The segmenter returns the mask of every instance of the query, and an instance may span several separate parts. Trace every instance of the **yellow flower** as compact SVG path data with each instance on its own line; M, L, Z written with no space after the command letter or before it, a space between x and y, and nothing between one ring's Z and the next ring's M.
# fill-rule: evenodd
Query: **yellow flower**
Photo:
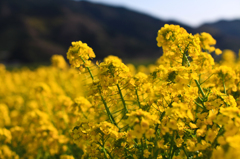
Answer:
M11 118L9 116L9 110L7 105L3 104L0 103L0 127L2 127L9 126L11 122Z
M237 107L227 107L225 108L221 107L220 110L220 112L224 115L229 117L230 119L239 117L240 113L240 109Z
M137 155L133 154L133 158L136 159L138 159Z
M236 149L237 150L239 150L240 148L240 135L238 134L239 135L230 136L226 138L226 140L230 145L232 147Z
M215 50L215 54L218 55L222 54L222 51L218 48L216 49Z
M11 143L12 139L12 137L11 133L8 129L4 128L0 128L0 142L3 143Z
M218 132L216 131L211 130L213 129L209 129L207 132L205 139L205 140L210 142L213 143L213 142L216 137Z
M164 139L160 139L162 140L158 140L157 143L158 148L164 148Z
M177 147L181 147L183 142L185 141L181 138L177 138L175 142Z
M151 153L146 149L144 151L144 155L142 155L146 158L148 158L149 157Z
M143 130L141 126L137 124L136 126L135 124L133 131L132 130L132 135L139 139L143 137L142 136L145 132L144 128Z
M142 117L141 123L141 127L144 131L145 130L149 129L149 122L143 118Z
M151 128L148 130L147 130L145 134L146 138L150 139L151 137L155 137L155 133L154 135L155 131L155 130Z
M222 147L219 146L215 149L213 149L212 155L211 159L225 159L224 154L224 149L223 151Z
M194 120L195 119L191 110L189 108L187 111L187 115L189 118L189 120L190 118L193 122Z
M235 52L231 51L233 50L225 49L227 50L223 50L222 58L222 62L226 62L223 64L232 63L236 60L236 56Z
M208 33L204 32L203 31L200 35L201 44L203 49L208 50L210 53L216 49L210 45L214 45L216 44L216 40Z
M75 158L71 155L62 155L61 154L60 159L73 159Z
M196 142L192 139L187 139L186 143L187 147L188 150L191 151L195 151L196 147Z
M174 130L178 130L176 129L178 128L177 121L173 119L169 119L171 120L167 123L168 128L170 128Z
M206 125L204 125L199 129L197 129L196 134L198 137L203 136L201 137L205 136L206 132Z
M92 49L93 48L91 48L85 43L80 42L82 41L75 41L77 42L72 42L72 46L69 47L67 54L67 59L69 59L69 61L72 67L77 68L86 63L89 63L88 59L91 58L89 59L95 58L95 55Z
M222 136L219 136L217 140L217 142L221 145L225 145L226 143L226 138Z
M7 158L15 159L19 159L19 156L13 151L8 147L10 146L4 145L1 144L0 149L0 158L4 158L9 159Z
M239 128L235 126L234 122L231 120L229 120L227 124L225 126L225 131L224 136L226 137L236 135L239 130Z
M65 69L67 66L67 64L65 60L62 55L54 55L51 57L51 61L53 66L61 69Z
M192 129L195 129L199 127L195 126L197 125L190 122L189 125Z

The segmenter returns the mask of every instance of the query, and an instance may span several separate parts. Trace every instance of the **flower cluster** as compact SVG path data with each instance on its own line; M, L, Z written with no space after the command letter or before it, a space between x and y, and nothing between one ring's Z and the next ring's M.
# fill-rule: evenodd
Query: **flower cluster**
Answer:
M72 42L72 46L69 49L67 53L67 58L69 59L69 63L70 61L72 67L76 68L80 68L84 66L89 66L91 62L89 59L95 58L95 54L92 49L85 43L80 42L82 41L78 41L76 42Z
M85 120L79 122L74 128L72 132L73 138L75 143L83 145L84 156L90 158L167 158L171 159L196 158L236 158L240 155L239 146L240 126L238 123L240 120L240 111L238 101L240 97L239 85L240 81L238 65L233 59L226 58L229 51L223 52L223 59L219 64L215 64L214 60L210 54L213 50L217 54L221 54L221 50L214 48L216 42L209 33L204 33L191 35L185 29L175 25L166 25L158 31L157 42L158 46L163 48L163 56L158 59L156 64L151 66L148 70L141 68L142 72L136 72L132 65L126 65L118 58L114 56L109 56L102 62L95 67L98 71L89 68L87 72L91 75L92 82L86 85L87 92L85 97L91 103L91 107L95 113L93 117L87 116Z
M157 32L157 45L163 49L163 55L153 64L146 66L141 65L137 68L131 64L126 65L117 56L108 56L101 62L94 63L90 60L96 56L92 49L86 44L79 41L73 42L66 54L71 66L70 68L61 55L52 56L52 65L48 67L40 67L35 70L24 68L12 71L6 70L5 66L0 63L0 82L4 83L0 88L0 158L58 158L62 159L87 158L118 158L141 159L145 158L154 159L203 159L220 159L239 158L240 152L240 58L236 60L235 53L229 50L223 50L222 60L216 64L210 53L214 51L217 55L221 54L221 50L215 48L216 41L209 33L203 33L192 35L183 28L177 25L166 25Z
M2 84L0 90L0 158L6 159L31 158L78 158L82 155L80 147L76 146L73 142L69 130L71 130L79 119L79 115L72 111L72 106L75 102L74 99L84 94L82 93L83 83L81 82L82 76L74 69L69 68L63 56L57 55L52 56L52 66L46 67L40 67L35 70L31 70L24 68L12 71L7 71L4 65L0 65L0 80Z

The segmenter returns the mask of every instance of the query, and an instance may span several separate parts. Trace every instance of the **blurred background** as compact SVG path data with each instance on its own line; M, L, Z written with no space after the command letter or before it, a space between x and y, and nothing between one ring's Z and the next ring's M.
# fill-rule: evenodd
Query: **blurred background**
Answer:
M190 33L209 32L217 41L216 47L223 49L231 49L237 54L240 47L240 0L198 0L194 1L186 0L171 0L167 1L153 0L84 0L20 0L0 0L0 63L12 66L17 66L39 64L48 64L52 55L56 54L60 54L66 57L66 53L72 41L76 41L80 40L92 47L99 61L108 55L116 55L126 61L150 61L160 57L162 53L161 48L158 48L156 41L157 31L166 24L177 24L183 27Z

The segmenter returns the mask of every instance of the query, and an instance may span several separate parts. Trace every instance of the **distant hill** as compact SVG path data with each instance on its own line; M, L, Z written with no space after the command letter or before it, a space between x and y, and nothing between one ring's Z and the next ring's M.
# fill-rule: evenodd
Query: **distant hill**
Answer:
M221 20L217 22L213 23L207 23L201 26L201 28L204 27L211 27L215 29L224 34L236 37L238 37L239 39L240 35L240 18L239 20L235 20L229 21L225 20Z
M222 20L215 23L208 23L203 25L198 28L198 30L202 32L204 31L210 33L217 41L217 42L216 46L220 48L221 49L230 49L236 52L237 53L240 48L240 19L238 20L234 20L230 21Z
M203 25L198 28L192 28L174 21L165 21L137 12L120 7L116 7L86 2L79 2L68 0L42 0L38 1L32 0L1 0L0 5L0 62L18 62L22 63L43 62L48 61L53 54L61 54L65 56L68 48L71 44L71 42L80 40L92 47L96 54L99 60L110 54L118 56L122 58L155 58L161 56L161 49L157 47L156 42L157 31L166 23L177 24L185 28L189 32L194 33L206 31L210 33L217 41L217 46L222 49L231 49L237 52L240 47L239 24L240 20L232 21L221 21L217 23Z

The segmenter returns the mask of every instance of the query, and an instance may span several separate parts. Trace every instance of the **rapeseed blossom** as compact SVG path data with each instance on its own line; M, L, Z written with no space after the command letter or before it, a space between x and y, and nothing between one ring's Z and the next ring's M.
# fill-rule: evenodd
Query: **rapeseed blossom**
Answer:
M96 56L91 47L80 41L73 42L66 55L71 67L70 68L62 56L56 54L52 58L52 65L48 67L40 67L33 71L26 68L15 71L7 71L4 65L0 64L0 82L4 83L0 88L0 158L59 158L63 159L84 158L154 158L158 159L162 158L175 159L194 158L199 159L203 158L218 159L239 158L240 154L240 69L239 59L236 60L233 52L229 50L223 50L222 60L216 64L210 53L221 54L222 50L215 48L216 41L209 33L202 33L193 35L180 26L167 24L157 32L157 45L163 49L163 55L153 64L136 68L131 64L125 65L120 58L113 56L108 56L101 62L95 64L90 60Z

